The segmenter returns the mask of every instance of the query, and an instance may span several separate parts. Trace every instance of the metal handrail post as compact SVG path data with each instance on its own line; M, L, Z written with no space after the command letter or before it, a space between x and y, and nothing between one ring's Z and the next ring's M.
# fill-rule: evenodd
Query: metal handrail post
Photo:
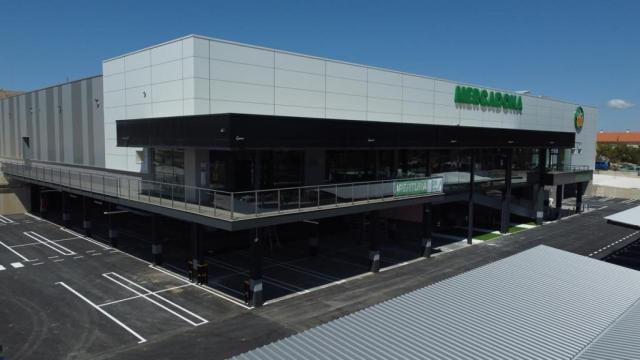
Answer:
M231 199L230 208L231 212L230 214L230 218L233 219L234 219L234 213L235 203L234 201L235 193L232 192L230 195L230 201Z
M351 192L352 202L352 206L355 202L355 198L354 200L355 197L354 192L354 185L352 182L351 187Z
M320 208L320 187L318 186L316 187L317 197L317 207Z
M302 210L301 209L301 189L299 186L298 191L298 211Z
M278 189L277 195L278 209L278 213L282 212L281 211L281 196L280 189Z
M335 188L335 204L337 208L338 205L338 186L336 183Z
M173 209L174 205L174 186L172 183L171 188L171 206Z
M258 193L256 190L254 193L255 210L255 216L258 216Z

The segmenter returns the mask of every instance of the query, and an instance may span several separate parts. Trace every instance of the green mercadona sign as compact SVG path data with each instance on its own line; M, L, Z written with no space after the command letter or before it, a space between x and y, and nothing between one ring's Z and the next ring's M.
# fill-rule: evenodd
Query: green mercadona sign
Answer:
M487 107L500 108L521 111L523 108L522 97L518 95L515 95L471 87L461 86L456 86L454 102L458 103L476 105Z
M425 194L443 192L443 178L428 178L426 179L396 180L394 183L394 196L401 196L420 195Z

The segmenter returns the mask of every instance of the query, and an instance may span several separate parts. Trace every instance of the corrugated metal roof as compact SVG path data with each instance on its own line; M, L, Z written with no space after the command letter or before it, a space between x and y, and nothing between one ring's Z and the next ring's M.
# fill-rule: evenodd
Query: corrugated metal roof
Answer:
M604 218L607 220L621 224L626 225L637 227L640 227L640 206L636 206L638 207L631 208L611 215Z
M640 297L640 272L544 246L534 248L382 303L238 356L238 359L453 359L572 359L579 355L587 359L597 358L608 351L621 351L615 345L617 341L640 331L640 322L627 321L626 317L636 314L640 317L640 309L631 309ZM596 357L589 357L592 349Z

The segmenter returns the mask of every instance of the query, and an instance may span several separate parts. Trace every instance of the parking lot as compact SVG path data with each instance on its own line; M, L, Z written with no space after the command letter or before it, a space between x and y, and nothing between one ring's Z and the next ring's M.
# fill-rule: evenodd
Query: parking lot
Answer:
M104 244L30 215L0 216L0 343L5 351L1 354L9 359L26 358L86 358L113 348L141 345L152 339L190 330L210 322L217 322L246 310L243 304L230 300L216 291L196 285L181 277L112 248Z

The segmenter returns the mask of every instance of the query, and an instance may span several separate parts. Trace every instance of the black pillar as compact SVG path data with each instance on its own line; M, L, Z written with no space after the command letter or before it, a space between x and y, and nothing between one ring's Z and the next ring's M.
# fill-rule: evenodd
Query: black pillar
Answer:
M68 202L68 194L63 191L61 191L61 206L62 216L63 226L65 227L69 227L70 225L71 219L71 215Z
M110 213L107 215L108 225L108 236L111 247L118 248L118 238L117 223L116 225L117 219L115 218L116 214L111 214L115 209L115 204L110 204L108 208Z
M576 184L576 207L575 212L577 213L581 213L582 211L582 203L585 183L584 182L580 182Z
M309 256L315 256L318 254L318 250L320 235L320 226L319 222L315 221L307 221L307 222L311 228L311 233L309 239L308 246L308 250Z
M510 217L511 213L510 211L512 176L512 156L513 150L508 148L506 156L505 171L505 183L502 195L501 213L501 217L500 232L504 234L508 233L510 222Z
M45 193L42 188L40 188L39 195L39 208L40 216L44 218L48 209L48 204Z
M261 229L256 228L254 237L251 241L250 250L250 261L249 268L250 272L249 285L249 306L259 307L262 306L264 302L263 295L262 268L262 251L261 236L262 232Z
M432 246L432 213L431 204L423 204L422 223L422 233L423 231L422 240L422 256L429 258L431 254Z
M90 203L91 199L85 196L82 199L82 212L83 226L84 232L86 236L91 236L91 232L92 224L90 216Z
M473 198L474 191L475 161L475 157L474 153L471 153L470 158L470 162L469 166L470 168L469 172L470 176L469 190L468 213L468 225L467 240L467 244L472 244L474 224L474 196Z
M562 217L562 202L564 195L564 185L557 185L556 190L556 203L555 205L557 213L557 217L558 219Z
M533 199L535 215L535 219L536 225L542 225L544 218L544 181L546 169L546 148L539 148L539 160L538 179L537 184L534 184L534 199Z
M378 216L375 211L370 214L369 238L370 242L369 251L370 267L370 271L375 273L379 272L380 266L380 253L379 248L378 225Z
M151 228L152 226L151 232L152 250L153 260L156 265L161 265L163 261L162 256L162 244L160 240L159 225L160 227L159 220L159 216L153 213L151 223Z

